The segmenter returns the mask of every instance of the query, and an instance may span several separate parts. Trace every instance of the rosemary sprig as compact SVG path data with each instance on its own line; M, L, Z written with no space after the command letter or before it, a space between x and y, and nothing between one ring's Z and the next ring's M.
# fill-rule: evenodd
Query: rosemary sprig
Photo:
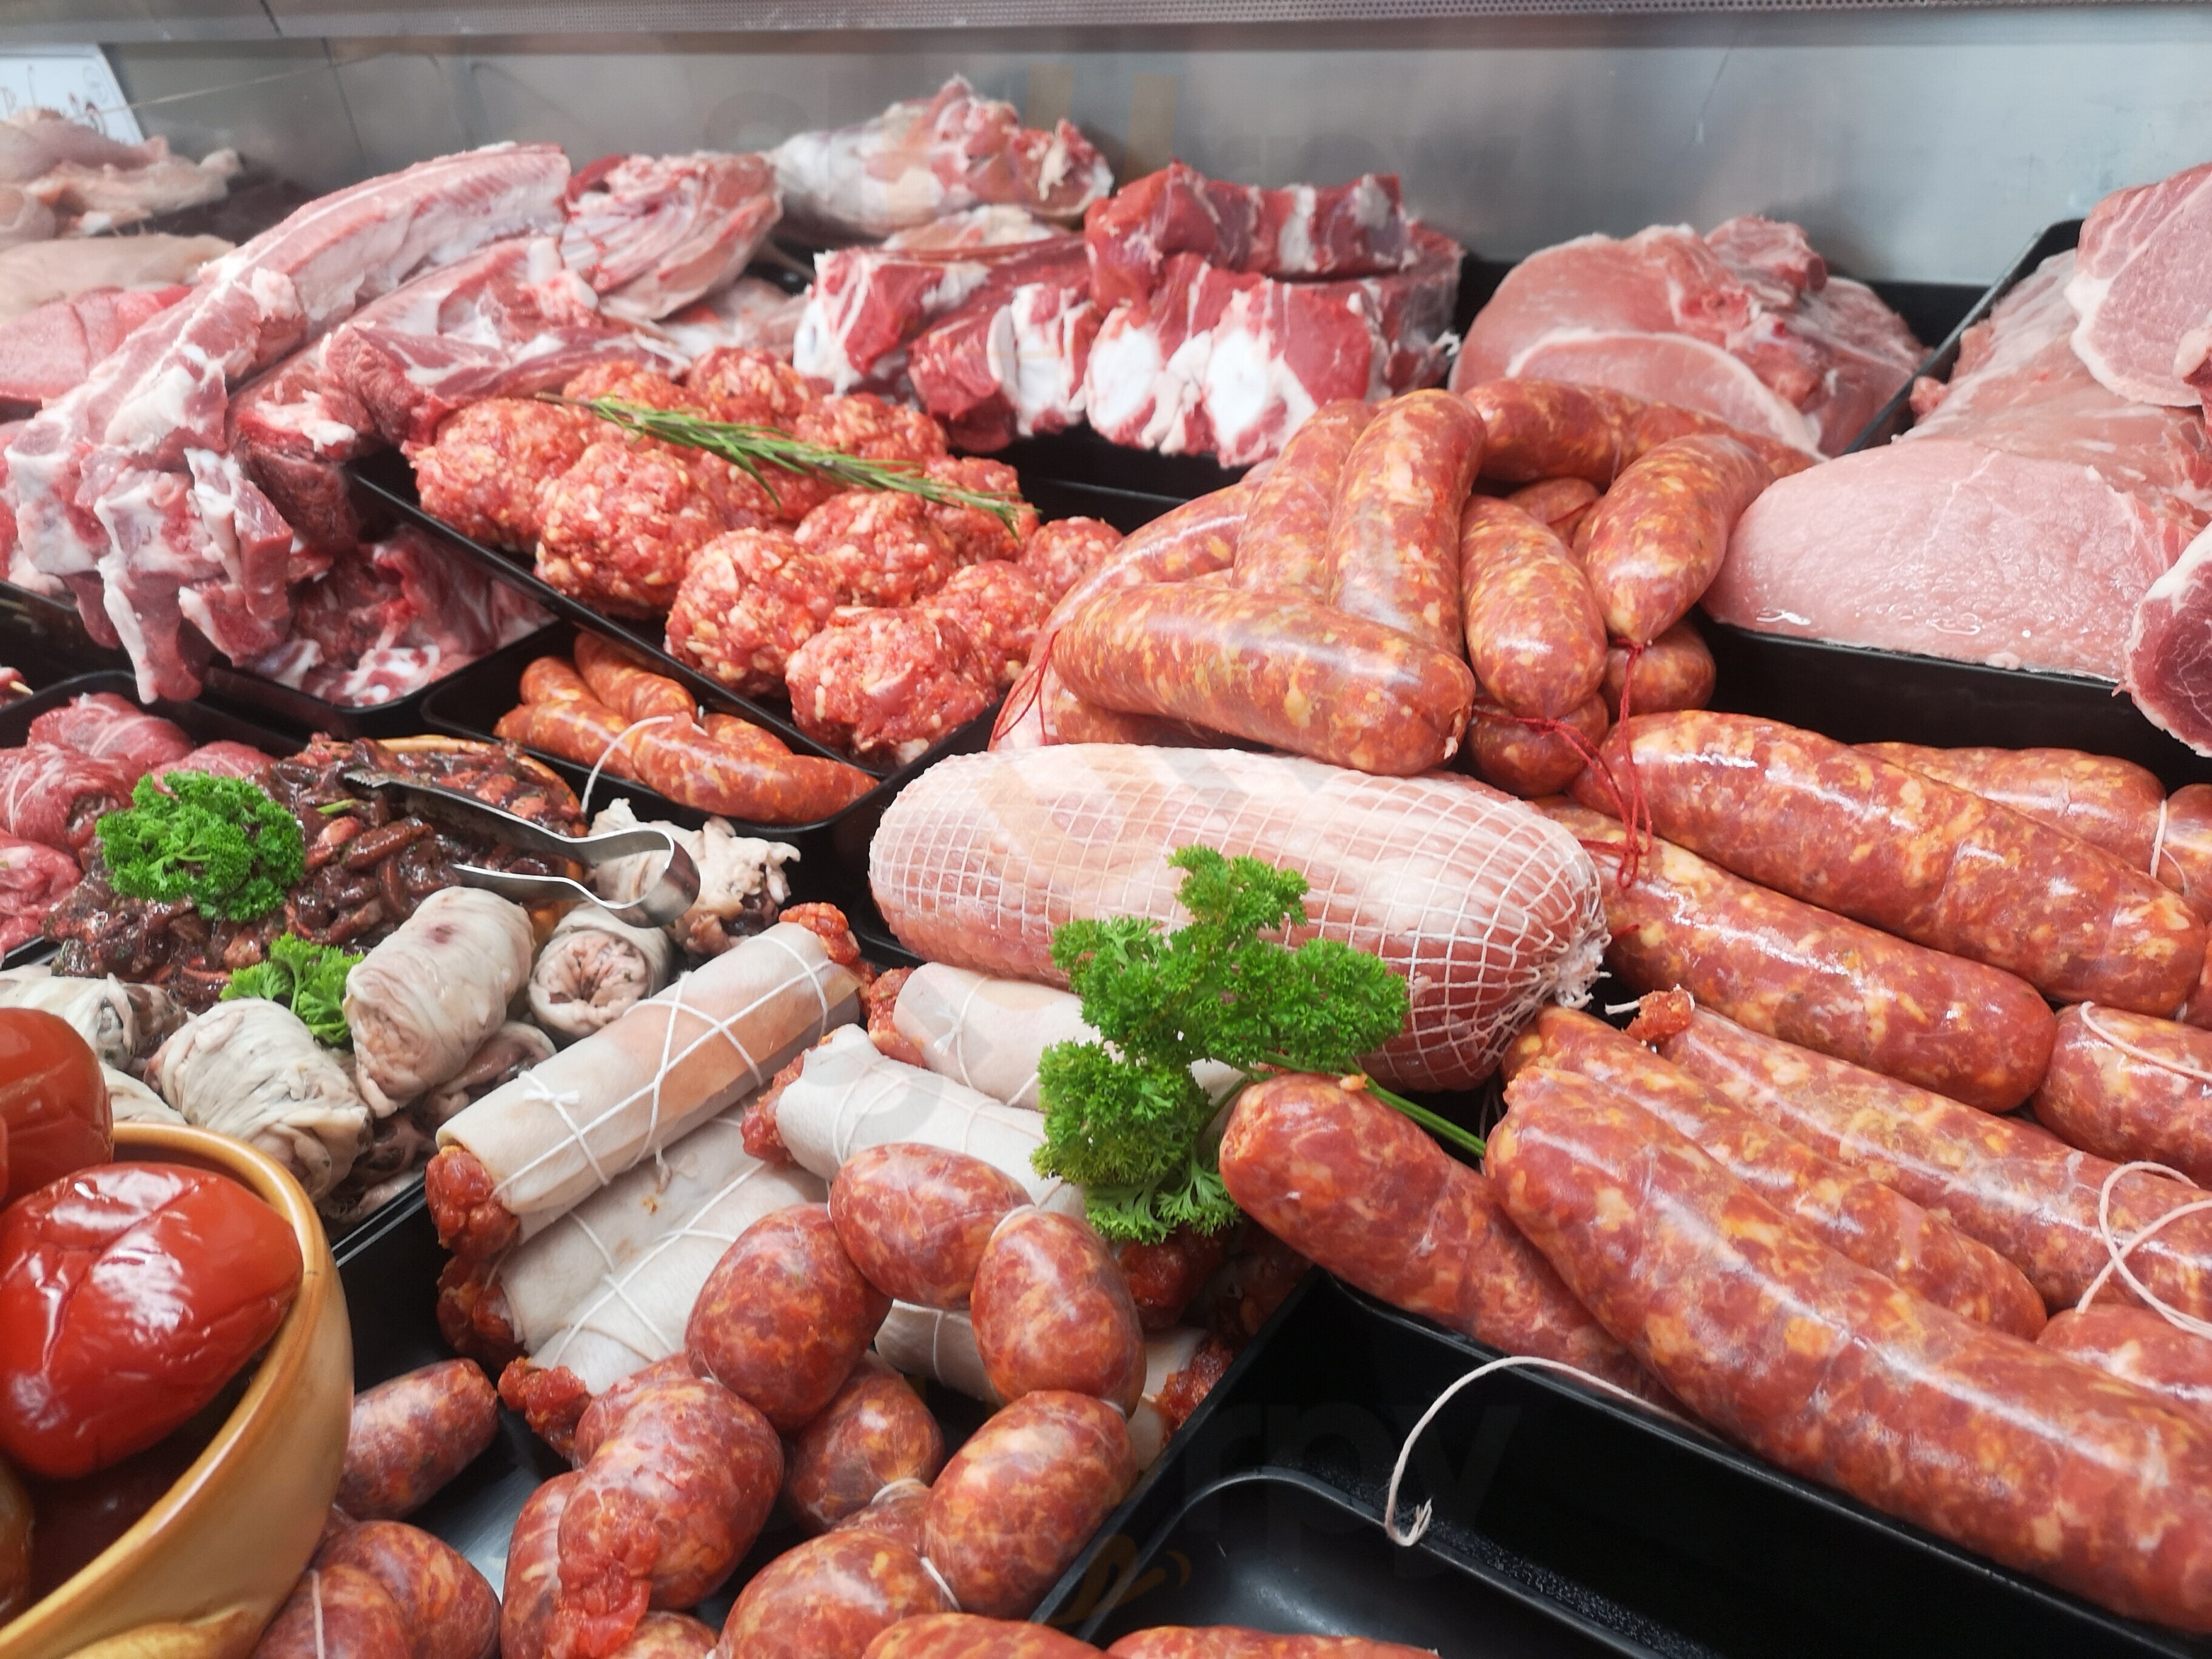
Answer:
M872 460L798 440L772 427L721 422L680 410L665 410L619 398L572 399L544 393L545 400L583 409L616 425L668 443L702 449L738 465L781 503L774 487L761 471L762 464L816 474L848 488L902 492L939 503L980 509L992 514L1012 533L1022 503L1016 497L995 492L975 491L928 477L921 467L910 462Z

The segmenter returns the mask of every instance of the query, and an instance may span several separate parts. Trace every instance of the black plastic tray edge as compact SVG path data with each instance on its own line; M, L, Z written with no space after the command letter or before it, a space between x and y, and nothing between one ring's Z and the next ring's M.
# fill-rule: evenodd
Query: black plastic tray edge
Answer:
M1883 445L1905 428L1912 386L1922 377L1946 379L1955 363L1966 331L1985 318L1996 303L2048 257L2076 246L2082 220L2056 221L2033 237L2005 271L1990 285L1941 343L1928 355L1903 388L1882 406L1842 453L1851 453Z
M661 641L620 619L607 617L553 586L511 558L462 534L422 508L410 489L400 489L397 479L404 464L393 453L346 465L352 486L412 525L445 542L490 577L531 599L558 617L617 641L688 688L707 706L727 710L769 729L799 752L852 763L848 758L804 732L790 719L729 689L668 653Z
M2172 1631L2114 1614L1844 1495L1796 1476L1691 1423L1644 1409L1562 1376L1534 1367L1521 1367L1500 1376L1614 1419L1636 1431L1664 1439L1686 1454L1720 1466L1736 1476L1767 1486L1863 1529L1885 1535L1953 1570L1967 1572L2047 1607L2051 1613L2094 1624L2115 1638L2133 1643L2143 1651L2182 1659L2200 1659L2212 1650L2212 1641L2197 1641ZM1391 1307L1340 1281L1332 1281L1338 1291L1374 1321L1395 1325L1424 1340L1467 1354L1470 1368L1504 1356L1502 1352Z

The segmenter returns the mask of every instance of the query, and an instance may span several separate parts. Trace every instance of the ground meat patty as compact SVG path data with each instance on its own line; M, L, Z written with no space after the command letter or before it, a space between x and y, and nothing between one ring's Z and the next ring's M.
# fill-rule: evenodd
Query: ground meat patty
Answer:
M665 611L673 600L692 556L708 541L728 530L768 524L764 495L749 497L730 478L757 493L757 487L718 458L657 444L612 439L595 442L544 492L537 573L557 589L616 616L652 616Z
M904 492L854 490L834 495L808 514L795 532L799 545L823 560L833 571L842 599L860 605L907 605L942 586L959 564L951 543L929 517L929 502Z
M957 623L975 645L1000 690L1010 687L1026 665L1050 604L1033 577L1016 563L994 559L965 567L954 574L941 589L921 602L919 608L927 614Z
M992 678L975 647L958 625L913 610L872 609L843 613L831 627L801 646L790 660L787 683L800 730L863 761L907 763L945 734L985 711L994 695Z
M787 430L819 400L813 386L789 363L755 347L717 347L697 358L684 377L685 390L719 420L733 422L770 426Z
M1124 540L1121 532L1100 520L1078 517L1042 524L1030 535L1022 549L1018 562L1036 581L1049 602L1054 604L1109 558Z
M825 397L794 422L793 435L805 441L871 459L926 463L947 454L947 441L942 427L922 410L891 404L872 393Z
M702 410L702 406L685 389L665 374L638 362L623 361L596 363L580 372L562 387L562 396L574 399L614 398L661 410Z
M532 399L493 398L465 408L443 421L433 442L410 452L422 507L471 539L494 545L528 550L536 544L542 529L541 503L546 487L576 462L602 426L586 412Z
M668 617L666 641L670 653L740 692L757 695L781 690L791 655L828 623L839 602L836 574L826 562L803 550L789 532L778 529L741 529L717 538L695 554Z
M929 518L950 539L957 556L963 566L986 560L1011 560L1017 557L1024 541L1038 527L1036 510L1022 502L1012 529L997 514L978 507L933 502L928 507ZM925 471L931 479L958 489L1020 498L1019 479L1012 465L986 459L948 457L929 462Z

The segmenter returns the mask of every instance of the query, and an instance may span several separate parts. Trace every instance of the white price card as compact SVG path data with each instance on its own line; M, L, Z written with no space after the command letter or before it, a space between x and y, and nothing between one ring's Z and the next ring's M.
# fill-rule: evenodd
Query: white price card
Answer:
M0 57L0 118L38 106L56 110L122 143L139 143L144 136L102 49L94 44L18 47Z

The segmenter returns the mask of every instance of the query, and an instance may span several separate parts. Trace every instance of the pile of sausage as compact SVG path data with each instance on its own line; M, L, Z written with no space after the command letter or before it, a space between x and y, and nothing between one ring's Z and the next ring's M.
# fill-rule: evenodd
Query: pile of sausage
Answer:
M1485 781L1528 798L1564 788L1620 711L1700 708L1712 691L1713 662L1686 615L1718 570L1735 520L1773 478L1808 465L1808 457L1696 413L1601 389L1508 379L1454 392L1419 391L1377 404L1331 403L1309 418L1263 477L1188 504L1143 528L1054 609L1000 717L994 746L1087 742L1171 744L1244 739L1376 774L1416 775L1468 749Z
M813 474L768 465L756 477L715 454L621 431L584 410L529 399L489 398L447 417L432 442L411 452L423 506L470 537L534 552L540 577L607 616L664 619L669 653L744 696L787 695L801 730L864 763L903 763L989 707L1027 661L1034 633L1051 603L1121 539L1103 523L1079 519L1042 529L1003 462L950 456L944 428L928 415L865 393L833 397L769 352L722 347L702 356L679 383L637 363L597 364L563 388L569 399L609 398L778 430L813 445L901 466L939 484L1007 497L1017 509L1012 525L981 508L895 490L843 489Z

